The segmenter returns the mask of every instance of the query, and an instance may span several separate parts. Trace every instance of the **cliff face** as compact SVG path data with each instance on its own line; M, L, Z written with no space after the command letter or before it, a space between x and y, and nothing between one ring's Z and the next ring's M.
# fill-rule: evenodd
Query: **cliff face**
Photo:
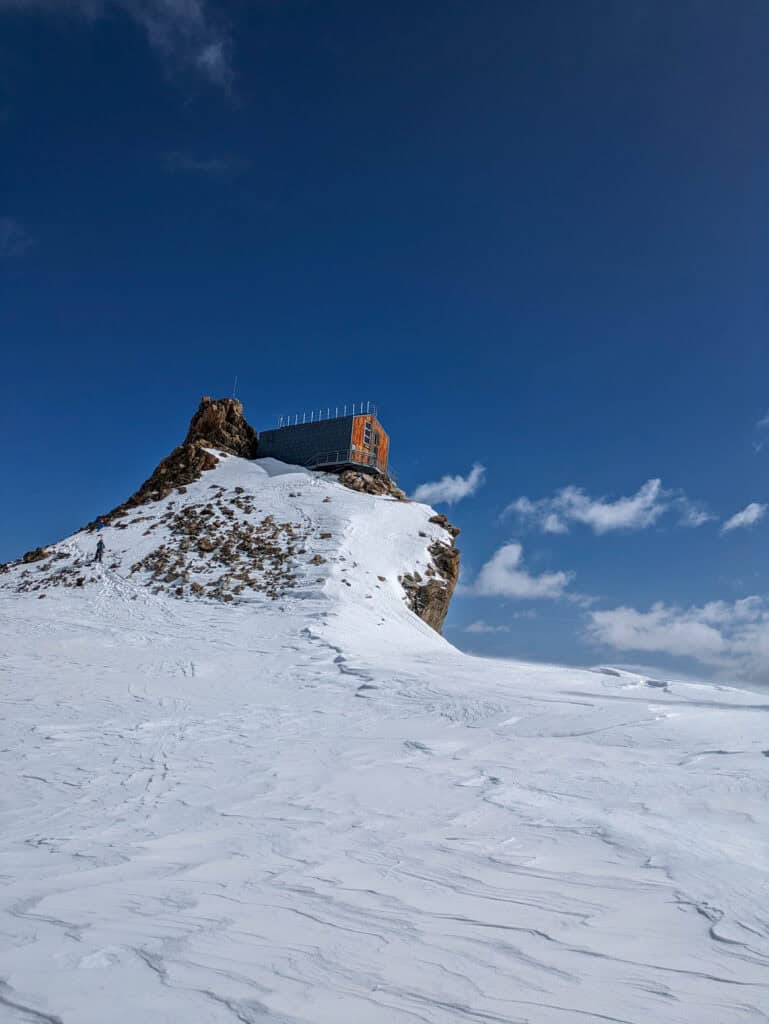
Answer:
M428 548L431 561L423 575L417 571L400 576L400 582L405 592L408 605L414 613L439 633L441 632L459 576L460 562L460 551L453 543L460 532L459 528L452 525L444 515L437 514L428 521L444 528L451 539L447 542L436 539Z

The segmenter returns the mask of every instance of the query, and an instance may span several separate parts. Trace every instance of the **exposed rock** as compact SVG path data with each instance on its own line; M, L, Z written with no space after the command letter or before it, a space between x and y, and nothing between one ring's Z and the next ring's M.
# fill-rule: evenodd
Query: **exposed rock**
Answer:
M462 530L450 523L446 516L443 514L435 514L434 516L430 517L429 522L440 526L450 533L452 537L456 538Z
M460 551L454 545L454 540L461 530L448 522L445 516L435 516L430 521L442 526L451 535L451 542L447 543L437 540L428 548L431 557L431 561L424 573L429 578L426 582L419 572L408 573L399 578L405 592L407 602L412 611L440 634L459 577Z
M215 467L219 460L204 448L200 442L194 442L189 444L185 442L173 450L156 468L152 474L129 499L114 509L103 518L105 522L110 523L135 507L164 499L172 492L200 478L203 472ZM88 528L92 530L97 527L92 523Z
M383 474L368 473L351 469L345 469L341 471L328 470L323 472L332 472L344 486L356 491L382 496L388 495L400 500L407 500L405 493L387 476Z
M27 552L22 556L21 561L22 563L27 564L42 560L48 556L48 550L42 547L37 548Z
M242 404L239 400L223 398L215 400L207 396L202 398L198 409L192 419L184 444L189 445L199 441L208 447L225 451L250 460L256 457L258 446L257 433L244 417Z
M204 397L192 419L184 442L173 450L157 467L152 474L130 498L103 518L108 524L134 507L165 498L174 490L182 494L186 493L186 486L200 478L203 472L217 465L218 459L205 449L212 448L247 458L255 458L258 444L256 432L244 418L242 403L234 399L214 399Z
M259 523L229 519L224 497L219 496L214 503L189 505L176 512L169 508L160 521L170 531L171 539L152 550L130 567L130 574L149 574L147 584L152 585L154 593L166 592L181 598L187 595L186 584L190 595L230 603L247 588L277 599L296 585L294 541L304 539L301 525L288 522L278 522L269 514ZM200 580L191 580L195 574L201 574ZM238 495L232 502L244 501Z

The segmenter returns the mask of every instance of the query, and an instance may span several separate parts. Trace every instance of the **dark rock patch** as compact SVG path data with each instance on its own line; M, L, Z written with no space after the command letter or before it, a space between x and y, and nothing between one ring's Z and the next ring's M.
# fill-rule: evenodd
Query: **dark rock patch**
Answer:
M39 547L27 552L22 556L21 561L24 564L33 563L45 559L49 553L44 547Z
M207 598L230 603L247 590L258 591L276 600L296 585L297 574L294 570L297 543L306 539L300 527L290 522L278 522L270 515L258 522L233 520L226 505L217 498L216 504L190 505L176 512L170 511L160 520L171 532L169 543L163 543L131 566L130 574L145 573L154 593L168 592L178 597L190 596ZM251 512L252 506L247 496L239 495L232 500Z

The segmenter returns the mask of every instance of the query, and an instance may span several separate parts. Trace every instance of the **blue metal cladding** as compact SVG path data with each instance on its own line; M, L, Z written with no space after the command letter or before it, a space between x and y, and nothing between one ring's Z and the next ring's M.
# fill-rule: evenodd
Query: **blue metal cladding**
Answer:
M259 434L258 457L271 457L294 465L309 465L326 453L336 452L350 449L352 440L353 415L311 423L300 424L264 431Z

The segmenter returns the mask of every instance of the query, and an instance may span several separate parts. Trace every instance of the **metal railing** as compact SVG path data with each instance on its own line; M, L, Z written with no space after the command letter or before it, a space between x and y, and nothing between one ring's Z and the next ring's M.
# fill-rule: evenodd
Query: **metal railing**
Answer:
M317 410L279 417L277 428L324 421L347 417L349 415L372 415L378 419L377 407L375 403L368 401L340 406Z
M331 465L351 464L373 468L381 472L386 472L380 466L378 460L378 454L361 451L354 448L347 448L340 450L319 453L309 458L305 464L310 468Z

